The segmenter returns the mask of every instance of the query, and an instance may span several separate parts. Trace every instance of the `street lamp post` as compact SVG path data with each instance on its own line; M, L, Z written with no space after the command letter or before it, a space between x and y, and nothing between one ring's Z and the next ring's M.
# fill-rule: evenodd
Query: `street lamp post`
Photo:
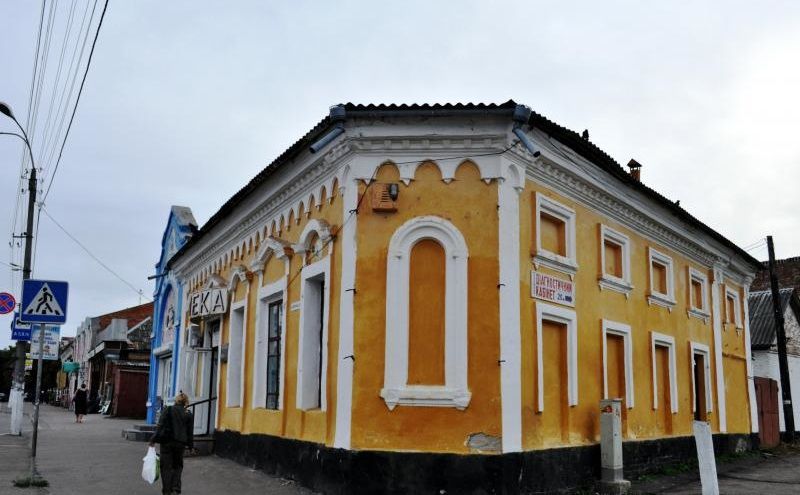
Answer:
M0 102L0 112L10 118L16 125L22 134L2 132L0 134L16 136L23 140L28 151L31 164L31 170L28 183L29 200L27 211L27 222L25 236L25 254L22 272L24 280L30 279L31 270L31 262L34 210L36 199L37 184L36 169L31 146L27 133L17 120L7 104ZM18 340L16 344L16 360L14 372L13 385L10 398L12 411L11 426L11 434L21 435L24 400L24 370L26 355L26 343ZM38 372L41 373L41 366ZM34 398L38 402L39 398Z

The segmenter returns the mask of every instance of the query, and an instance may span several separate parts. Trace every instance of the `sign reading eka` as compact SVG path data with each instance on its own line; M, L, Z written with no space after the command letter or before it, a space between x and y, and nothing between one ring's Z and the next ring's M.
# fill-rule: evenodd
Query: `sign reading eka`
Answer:
M223 314L227 311L228 291L226 288L213 288L191 294L189 298L189 308L190 318L201 317L205 316Z

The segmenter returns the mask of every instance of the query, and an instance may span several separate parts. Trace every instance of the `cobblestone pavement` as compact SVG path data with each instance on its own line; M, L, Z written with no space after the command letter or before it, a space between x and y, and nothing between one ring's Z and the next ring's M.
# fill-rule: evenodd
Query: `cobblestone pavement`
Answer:
M73 413L58 407L43 405L41 409L37 464L39 472L50 483L49 487L37 490L13 488L12 480L30 473L30 442L32 405L26 403L23 437L0 435L0 494L20 495L29 494L81 495L94 493L99 494L140 495L160 493L160 480L151 486L141 479L142 458L147 450L147 443L127 441L121 438L122 430L142 421L107 418L96 414L87 416L84 424L75 424ZM314 493L290 481L273 477L215 456L185 458L183 478L183 493L191 495L249 494L308 495ZM10 417L4 402L0 407L0 433L8 433Z

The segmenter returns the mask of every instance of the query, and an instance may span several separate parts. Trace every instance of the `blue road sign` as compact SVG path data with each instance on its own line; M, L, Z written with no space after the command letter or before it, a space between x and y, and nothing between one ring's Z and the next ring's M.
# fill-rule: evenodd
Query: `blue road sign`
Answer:
M24 281L20 316L20 320L27 323L38 323L61 324L66 323L66 317L68 294L68 283L61 281L34 280L30 279Z
M31 341L31 328L33 326L29 323L23 323L19 321L19 314L15 313L11 324L12 336L12 340Z

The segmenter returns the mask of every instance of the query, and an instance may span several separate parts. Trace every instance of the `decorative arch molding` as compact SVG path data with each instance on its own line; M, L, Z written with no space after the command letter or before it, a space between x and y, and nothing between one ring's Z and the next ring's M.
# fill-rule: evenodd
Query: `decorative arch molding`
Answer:
M237 288L240 283L246 281L250 278L251 274L244 265L237 265L233 270L231 275L231 279L228 284L228 288L232 298L234 292Z
M224 279L224 278L217 274L214 273L209 276L204 285L204 289L221 288L229 286Z
M468 249L463 236L453 224L443 218L432 216L423 216L409 220L396 230L390 241L387 265L386 323L385 378L381 395L390 411L398 405L452 407L463 410L468 407L471 397L467 382L467 301L467 289ZM408 385L408 378L410 258L412 248L420 241L427 239L439 242L445 252L445 385Z
M331 237L330 226L325 220L317 219L313 219L306 223L306 224L298 239L298 243L293 246L294 253L302 254L306 252L309 248L308 242L312 234L316 233L323 242L327 243Z
M265 265L269 260L273 256L279 259L287 261L292 252L291 244L283 240L271 236L266 238L261 245L254 259L251 263L250 270L256 273L263 271Z

